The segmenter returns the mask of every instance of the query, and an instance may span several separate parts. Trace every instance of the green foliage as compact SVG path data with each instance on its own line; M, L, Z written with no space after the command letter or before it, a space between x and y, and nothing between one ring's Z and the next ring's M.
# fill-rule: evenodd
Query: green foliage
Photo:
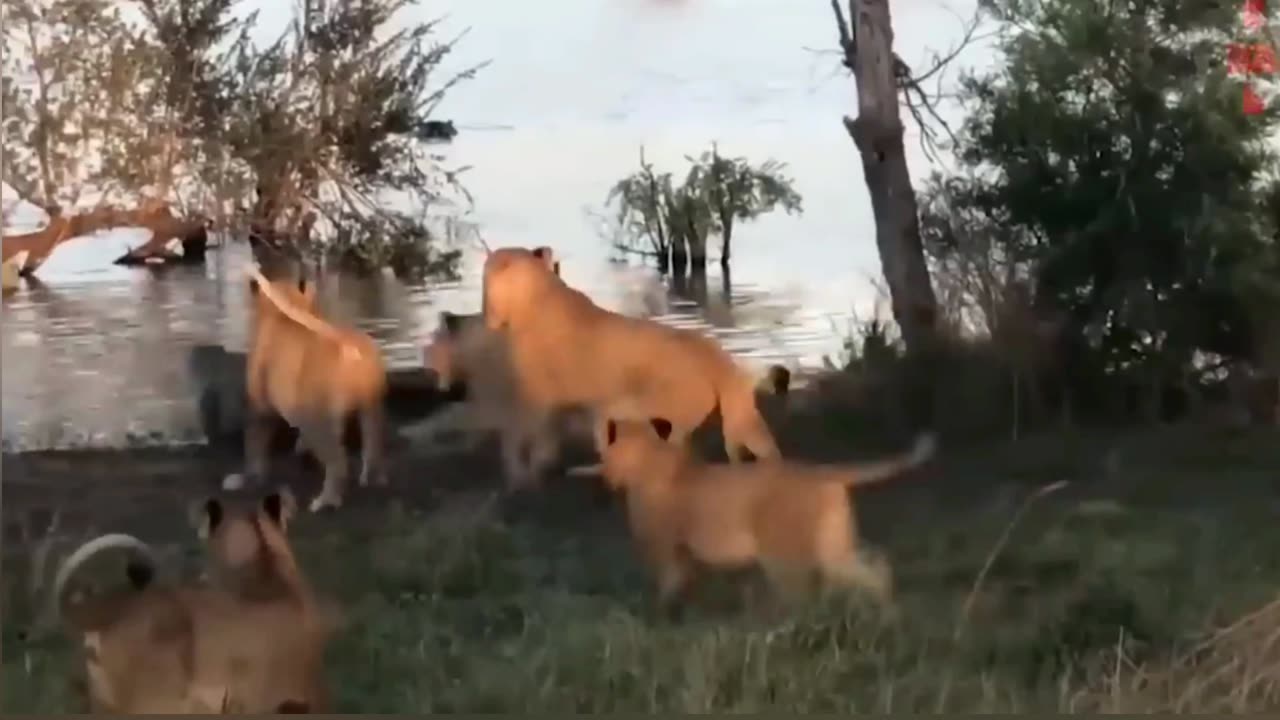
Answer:
M1108 433L1069 444L1060 436L995 453L955 451L942 478L905 493L869 493L860 498L861 533L893 563L899 620L887 622L863 602L834 593L790 606L775 606L751 574L711 576L692 593L690 611L679 621L664 620L653 608L653 582L627 532L622 508L576 502L571 482L551 483L530 508L510 500L487 508L476 470L465 456L435 468L451 483L422 505L412 498L349 508L336 517L301 516L289 534L314 587L341 603L344 619L324 662L337 712L404 714L438 712L825 712L829 713L1046 712L1171 712L1176 690L1184 712L1211 713L1234 700L1237 712L1273 709L1274 662L1243 654L1235 664L1200 666L1221 685L1188 698L1183 687L1156 684L1172 657L1180 657L1210 629L1272 600L1280 566L1273 515L1266 506L1278 448L1265 432L1227 442L1191 435L1116 436ZM0 594L5 604L2 710L10 715L83 711L83 652L65 632L33 626L38 599L30 594L34 538L7 543ZM165 577L196 578L200 555L190 528L170 511L191 497L164 484L177 468L197 468L204 459L106 463L107 475L85 472L104 463L102 455L58 459L60 488L132 475L136 488L113 483L114 494L79 493L66 517L81 517L49 558L52 566L94 522L113 517L149 542L168 549ZM1063 493L1039 500L1013 527L1010 519L1037 485L1064 476L1086 478L1097 457L1118 442L1125 448L1126 475L1088 487L1089 501ZM849 431L822 428L827 419L793 430L825 439L841 459L848 457ZM96 576L108 587L121 581L122 558L104 557ZM1260 625L1251 645L1273 656L1270 625ZM422 471L421 457L401 464L401 486ZM1150 500L1128 497L1143 488Z
M456 183L455 174L441 169L424 144L427 117L451 86L474 75L476 67L439 82L435 70L454 48L454 42L434 42L438 21L410 24L395 31L388 28L413 0L382 0L358 3L307 3L288 31L267 47L258 48L247 39L253 18L237 26L226 18L233 3L228 0L207 0L198 13L179 0L148 0L162 8L150 14L157 37L174 64L198 69L173 81L174 98L192 97L183 113L197 121L198 139L224 147L234 160L248 167L253 180L255 221L270 227L296 231L307 209L317 210L321 221L316 228L332 227L331 243L324 248L346 264L372 270L388 261L397 272L451 271L456 253L439 253L429 249L433 238L423 214L384 209L393 202L419 211L445 201L444 192ZM226 54L207 53L200 63L189 62L187 37L226 37L239 30ZM416 246L419 258L407 256Z
M956 152L966 171L952 178L935 178L923 195L922 223L925 245L935 267L966 278L959 291L992 316L1005 289L1019 282L1033 287L1027 302L1039 312L1065 315L1070 333L1089 342L1110 372L1134 371L1175 381L1198 352L1249 358L1256 355L1258 330L1248 307L1261 301L1243 290L1276 285L1277 213L1268 207L1267 177L1278 168L1272 137L1280 114L1275 107L1259 117L1243 114L1241 81L1227 76L1225 53L1238 9L1235 5L1203 1L991 0L984 5L1002 26L1003 67L988 74L964 78L963 95L970 109Z
M2 84L4 163L5 178L22 196L42 206L73 206L91 186L103 184L110 176L109 170L85 159L97 147L110 143L120 130L121 120L115 113L126 85L121 78L129 67L125 26L116 3L106 0L15 0L6 3L6 20L1 31L5 47Z
M641 149L640 170L618 181L607 194L606 205L616 205L617 220L627 234L632 251L636 242L645 242L648 247L643 252L658 258L659 267L664 273L668 268L668 259L673 256L678 266L686 255L692 257L696 268L705 264L707 238L715 234L721 238L721 263L728 264L734 226L736 221L749 221L778 209L791 213L802 213L802 199L785 173L786 164L770 159L756 167L745 158L721 156L715 144L698 158L685 157L691 163L683 182L676 186L671 173L656 173Z
M457 40L437 41L438 22L401 22L402 12L416 4L411 0L370 0L366 2L303 3L287 32L263 47L251 40L258 13L238 18L239 0L139 0L127 4L103 0L58 0L42 3L19 2L4 33L28 51L7 61L4 89L6 108L17 108L5 124L5 143L17 149L7 161L20 192L33 198L59 198L84 185L180 201L182 195L197 197L209 214L230 219L237 208L252 206L252 223L262 228L295 235L310 211L318 216L311 249L363 270L390 265L401 274L452 273L457 253L431 247L438 243L426 221L426 209L453 202L451 191L465 192L426 146L427 118L451 86L474 75L478 66L442 79L436 71ZM136 11L137 23L121 20L121 6Z

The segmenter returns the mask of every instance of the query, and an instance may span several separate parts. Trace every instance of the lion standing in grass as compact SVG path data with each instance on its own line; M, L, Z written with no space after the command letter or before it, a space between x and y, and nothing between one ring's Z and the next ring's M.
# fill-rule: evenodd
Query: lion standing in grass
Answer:
M820 464L783 460L770 463L711 464L699 461L685 448L664 441L671 425L664 420L622 421L607 419L597 425L597 444L603 460L603 476L612 488L624 490L632 535L656 577L660 604L669 609L688 589L698 566L733 569L759 563L777 589L790 598L801 593L815 574L840 587L866 589L884 603L891 602L892 585L890 568L859 550L848 489L883 481L926 461L935 452L933 436L922 435L910 451L884 461L858 464Z
M256 268L250 268L254 320L247 362L247 413L245 435L246 482L260 482L266 473L273 411L299 430L299 444L314 453L324 466L324 486L309 506L312 511L341 506L348 478L347 456L343 440L347 419L352 412L359 415L362 463L359 485L385 484L384 451L385 418L383 402L387 387L386 368L378 347L369 336L353 329L336 327L315 314L315 288L302 278L296 284L265 279ZM232 475L223 484L228 491L239 488L243 481Z

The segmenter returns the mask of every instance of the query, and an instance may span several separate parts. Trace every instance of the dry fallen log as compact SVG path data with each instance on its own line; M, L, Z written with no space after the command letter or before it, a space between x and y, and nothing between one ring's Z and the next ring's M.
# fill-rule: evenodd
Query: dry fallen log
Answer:
M121 265L134 265L177 262L186 264L203 262L208 244L208 233L211 223L207 218L200 217L185 219L175 217L167 204L156 204L133 211L131 226L143 227L152 231L152 237L144 244L127 252L114 262Z
M29 275L41 266L58 246L70 239L117 227L144 227L152 231L152 238L145 244L128 252L115 262L127 265L151 262L200 262L204 260L207 243L208 220L204 218L180 219L174 216L166 203L152 203L136 209L127 210L106 206L65 216L56 208L50 211L50 222L36 232L6 235L0 241L0 261L12 261L20 253L26 253L26 258L18 272L23 275ZM181 253L177 251L175 244L181 244Z

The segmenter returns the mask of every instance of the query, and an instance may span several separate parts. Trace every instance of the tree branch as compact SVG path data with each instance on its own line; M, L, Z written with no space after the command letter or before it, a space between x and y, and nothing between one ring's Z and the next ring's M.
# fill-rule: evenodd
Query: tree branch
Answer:
M892 56L895 81L902 95L903 103L920 130L921 147L927 158L936 163L939 141L937 128L941 128L950 142L955 143L956 137L948 123L941 116L935 107L942 96L940 88L942 74L961 53L978 39L977 31L981 24L981 6L965 24L963 36L957 44L943 55L935 54L929 68L916 74L895 51ZM839 0L830 0L838 34L837 41L843 66L857 76L857 50L853 23L856 22L856 0L849 0L849 16L847 20ZM922 84L937 76L939 89L932 93L926 91Z

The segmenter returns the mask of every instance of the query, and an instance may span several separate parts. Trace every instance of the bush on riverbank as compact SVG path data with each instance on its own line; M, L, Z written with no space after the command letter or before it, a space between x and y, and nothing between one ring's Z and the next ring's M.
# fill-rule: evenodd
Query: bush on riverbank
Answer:
M1192 668L1170 664L1192 647L1202 629L1221 625L1271 600L1280 581L1280 539L1264 501L1275 453L1264 436L1203 445L1166 435L1127 442L1122 449L1122 475L1101 478L1095 489L1113 501L1093 500L1076 485L1031 504L998 553L993 551L1026 497L1045 480L1092 478L1085 469L1101 455L1097 441L1025 443L1015 452L956 455L945 462L946 476L859 495L865 537L888 553L894 564L902 613L893 623L858 601L828 596L790 613L772 613L766 605L741 606L738 583L729 578L709 583L698 606L682 621L660 620L650 609L652 590L625 538L620 513L593 511L560 495L529 499L525 508L460 502L460 495L428 512L395 504L351 509L345 519L302 517L292 534L317 585L344 601L350 623L332 647L329 668L339 710L347 712L736 711L934 712L1173 710L1170 690L1193 692L1176 708L1185 711L1261 710L1272 705L1268 679L1273 663L1255 625L1227 637L1216 654L1200 652ZM3 688L5 712L66 712L82 702L66 689L75 672L69 643L56 634L18 638L30 619L12 599L26 591L19 563L6 560ZM1215 669L1223 672L1208 688L1187 684L1188 678L1210 678Z

